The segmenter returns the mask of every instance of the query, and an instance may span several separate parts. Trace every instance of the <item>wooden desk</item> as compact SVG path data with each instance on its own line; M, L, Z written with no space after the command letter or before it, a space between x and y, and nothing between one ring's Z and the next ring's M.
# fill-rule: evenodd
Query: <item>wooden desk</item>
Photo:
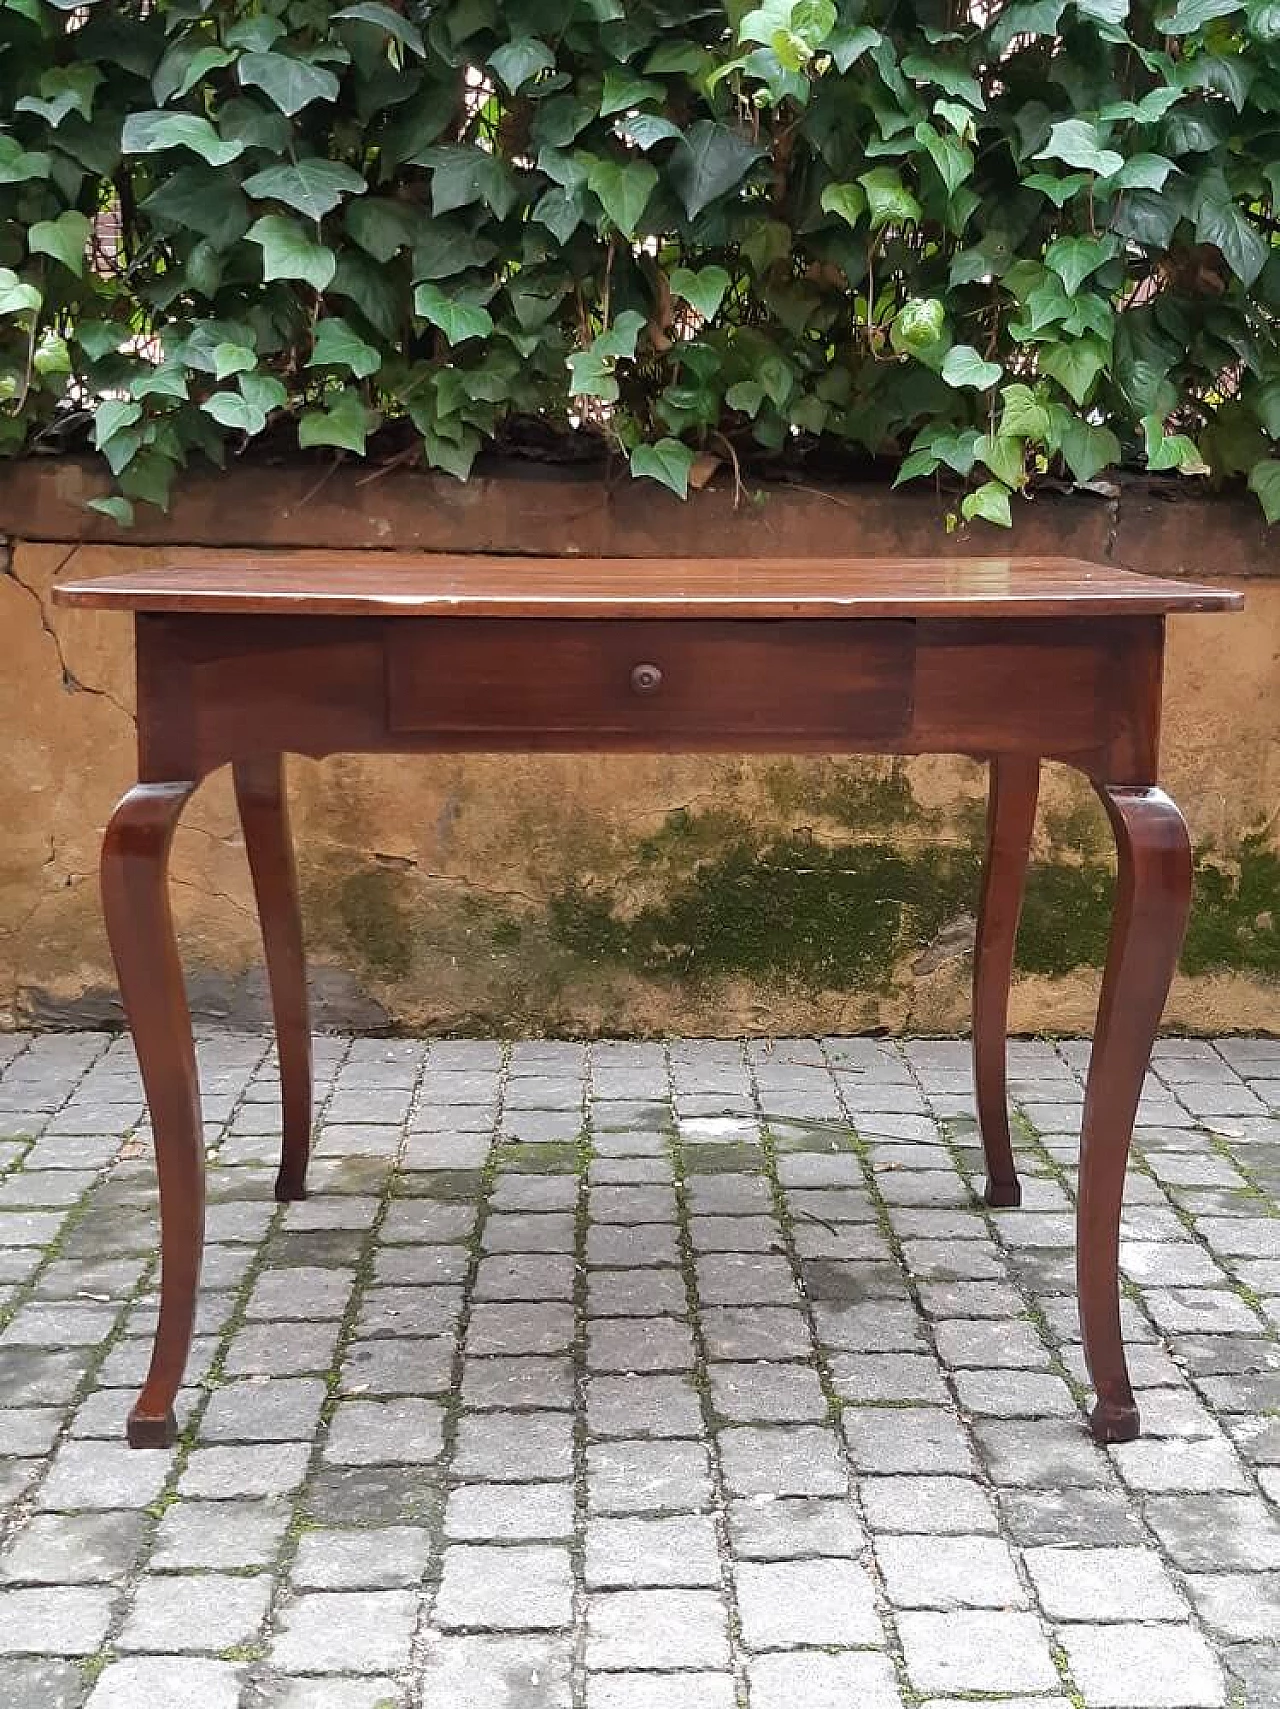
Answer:
M183 807L206 774L231 764L265 942L283 1084L283 1143L277 1197L303 1197L311 1134L310 1040L301 925L283 782L286 752L679 751L962 753L990 761L989 842L974 963L974 1064L990 1205L1019 1203L1006 1102L1005 1040L1010 973L1043 758L1083 770L1099 793L1117 839L1120 879L1083 1116L1076 1264L1084 1345L1097 1394L1091 1429L1101 1441L1131 1439L1140 1429L1121 1338L1117 1270L1122 1191L1133 1121L1150 1050L1184 935L1191 885L1189 836L1175 804L1156 786L1165 616L1240 606L1237 594L1070 561L687 561L500 559L288 552L190 555L179 568L59 586L59 603L133 612L137 644L139 775L106 829L101 870L107 926L151 1111L159 1172L162 1237L161 1307L150 1371L127 1427L134 1447L168 1444L190 1342L203 1244L204 1196L202 1123L192 1031L165 883L171 839Z

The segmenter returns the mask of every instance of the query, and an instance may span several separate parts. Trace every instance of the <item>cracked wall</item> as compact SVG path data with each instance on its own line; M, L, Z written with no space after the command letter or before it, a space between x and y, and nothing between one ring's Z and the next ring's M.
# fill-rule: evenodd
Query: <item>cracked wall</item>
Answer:
M324 1026L521 1031L964 1030L984 785L978 766L942 757L907 762L665 757L439 756L406 761L356 757L291 762L291 785L318 1021ZM0 1020L13 1024L99 1024L119 1019L97 900L96 863L101 827L133 774L132 668L126 620L49 606L48 588L73 557L78 576L177 557L173 548L15 544L0 590L9 762L0 785ZM1171 624L1165 776L1191 822L1201 870L1197 913L1167 1023L1190 1031L1280 1030L1280 582L1252 580L1247 616L1190 618ZM1048 767L1012 1019L1018 1031L1079 1031L1091 1025L1110 880L1105 821L1080 780ZM216 776L198 794L175 841L173 898L198 1015L257 1022L267 1014L252 901L229 785Z

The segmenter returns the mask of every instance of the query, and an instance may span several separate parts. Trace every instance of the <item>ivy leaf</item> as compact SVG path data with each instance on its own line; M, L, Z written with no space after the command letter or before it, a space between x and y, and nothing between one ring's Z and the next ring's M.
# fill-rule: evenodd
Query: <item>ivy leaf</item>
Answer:
M182 365L174 361L166 361L135 376L130 382L130 394L139 401L149 396L168 396L187 401L189 394L188 382Z
M214 393L200 405L201 409L222 426L242 431L252 437L262 432L267 423L267 412L240 393L227 391Z
M1047 440L1050 434L1050 418L1048 410L1028 385L1015 383L1006 387L1001 394L1003 405L1000 424L1000 435L1004 438Z
M1124 157L1113 150L1104 147L1096 123L1081 119L1070 119L1052 125L1048 143L1034 158L1060 161L1069 166L1106 177L1118 172L1124 165Z
M1122 450L1119 439L1109 428L1095 425L1065 412L1066 417L1061 426L1060 442L1062 455L1076 481L1082 484L1091 481L1103 468L1118 464L1121 460Z
M998 481L989 481L965 496L961 505L961 514L965 521L980 519L1005 528L1012 528L1009 489Z
M473 205L482 200L499 219L505 219L518 202L518 193L506 163L499 158L475 147L449 145L430 149L415 158L413 163L427 165L433 169L432 188L432 209L437 216Z
M1242 0L1180 0L1175 9L1167 18L1158 22L1156 27L1163 33L1169 35L1183 35L1193 33L1216 19L1228 16L1243 9Z
M642 105L646 102L663 98L666 93L665 85L655 80L637 77L624 67L610 66L605 70L598 112L600 117L607 117Z
M507 43L490 55L488 64L511 94L515 94L528 82L543 72L554 69L556 61L554 51L539 38L526 36Z
M664 438L653 444L640 444L632 451L630 465L633 476L655 480L684 500L688 497L690 476L696 457L692 449L673 438Z
M1073 236L1060 238L1051 243L1045 252L1044 261L1060 278L1067 293L1074 294L1085 279L1113 256L1117 248L1116 240L1109 234L1103 237Z
M954 98L963 100L975 109L985 108L985 99L980 86L970 72L962 65L939 57L919 54L908 54L901 60L901 69L904 76L916 82L936 85Z
M84 214L68 209L55 219L37 222L28 232L28 247L31 254L41 253L51 256L80 278L84 275L87 250L92 230L91 222Z
M644 161L623 162L610 158L601 158L593 161L588 170L587 185L599 200L607 216L625 237L634 237L644 212L659 181L659 174L653 166Z
M617 132L624 141L632 144L646 153L663 141L678 140L684 135L679 127L669 120L659 115L648 113L630 113L618 125Z
M260 88L280 111L291 117L316 100L332 103L337 99L341 86L337 76L322 66L281 52L271 50L243 54L236 69L242 86Z
M1110 358L1109 348L1092 334L1062 342L1045 344L1040 347L1039 364L1042 371L1059 382L1079 406L1083 406L1098 376L1108 365Z
M851 183L830 184L823 190L820 203L822 211L834 214L854 229L867 208L867 197L859 185Z
M35 151L28 152L11 136L0 134L0 185L19 183L49 177L52 169L52 158L46 153Z
M304 449L325 446L342 448L363 456L368 434L376 423L376 419L357 392L347 389L340 393L327 409L306 412L298 423L298 445Z
M634 310L627 310L617 316L609 330L595 339L591 350L597 356L615 359L634 359L640 335L646 324L645 316Z
M130 113L125 118L121 135L121 150L124 155L154 153L173 148L188 149L212 166L225 166L243 154L245 142L223 140L207 118L190 113L153 110Z
M415 311L439 329L451 345L457 345L469 339L486 337L494 330L494 323L487 309L482 306L464 303L448 295L432 282L418 284L415 293Z
M1157 413L1143 417L1142 424L1148 468L1153 471L1177 470L1190 475L1202 475L1210 472L1193 440L1182 434L1165 434L1163 420Z
M87 508L98 513L106 516L122 528L131 526L135 518L134 505L126 498L119 496L102 496L87 501Z
M985 391L994 386L1002 377L1004 369L997 363L986 361L973 347L966 345L956 345L949 350L942 366L941 375L946 384L954 388L972 388Z
M593 351L576 352L570 355L567 364L570 370L569 396L594 398L607 402L618 402L620 392L612 360Z
M344 215L345 227L356 243L376 260L385 264L403 249L412 245L418 236L419 219L414 209L392 197L368 197L348 203Z
M20 279L18 275L9 268L0 266L0 315L14 315L32 311L39 311L43 303L42 293L36 287Z
M717 265L707 265L696 272L684 267L675 269L670 276L670 285L673 292L696 309L705 321L713 320L732 284L731 276L724 268Z
M1200 204L1196 219L1196 235L1199 242L1213 244L1219 249L1230 268L1247 288L1254 283L1268 259L1269 251L1268 245L1235 201L1205 199Z
M924 121L915 126L914 135L924 146L939 174L949 197L974 173L975 162L972 150L954 137L940 133Z
M317 222L339 205L344 195L363 195L368 188L365 179L344 164L311 156L292 163L273 166L255 174L244 181L244 191L255 199L280 201Z
M415 24L396 11L391 5L372 0L361 0L355 4L349 5L334 14L335 19L361 21L380 28L419 57L425 59L427 51L422 33Z
M995 435L988 434L979 441L975 449L975 460L981 461L991 474L1008 487L1021 487L1025 482L1025 445L1022 439L1003 431Z
M1119 172L1109 177L1099 185L1099 189L1108 194L1114 191L1137 189L1158 191L1162 189L1170 174L1178 170L1173 161L1159 155L1145 153L1130 157Z
M39 78L40 96L23 96L14 103L14 111L31 112L41 116L51 128L57 129L72 111L88 122L91 118L96 90L103 81L103 73L97 66L85 64L49 68Z
M703 119L691 127L681 145L674 151L669 168L671 181L682 201L689 219L694 220L714 201L740 185L752 167L765 154L763 149L729 127Z
M174 43L165 53L152 78L152 94L159 107L163 107L172 99L186 94L211 71L225 66L235 59L233 51L211 44L201 45L198 37L188 36Z
M1248 478L1248 486L1258 497L1262 505L1268 524L1273 524L1280 519L1280 460L1269 458L1256 462L1251 469Z
M94 414L94 440L96 448L102 449L121 432L141 421L143 412L140 404L131 400L108 399L99 403Z
M308 367L334 366L346 368L358 378L367 378L382 367L382 355L376 348L370 345L342 317L332 316L321 320L317 327L315 343Z
M221 381L240 373L251 371L256 367L258 358L255 350L249 346L230 341L225 341L216 345L213 351L214 375L217 380Z
M533 210L532 218L547 227L560 243L564 244L583 221L586 211L585 196L581 190L554 186L545 192Z
M313 240L296 220L283 215L267 215L256 221L246 233L247 240L260 246L263 251L264 278L268 281L283 279L303 280L319 292L324 292L333 281L338 261L332 250Z
M922 216L921 204L906 187L897 170L891 167L880 167L861 175L858 181L866 192L873 231L878 231L889 223L901 225L918 222Z

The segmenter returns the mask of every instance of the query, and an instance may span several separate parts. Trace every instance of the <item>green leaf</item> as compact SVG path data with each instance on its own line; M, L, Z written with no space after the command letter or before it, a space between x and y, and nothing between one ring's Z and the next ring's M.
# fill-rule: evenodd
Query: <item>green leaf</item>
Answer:
M280 164L256 173L244 182L244 191L256 199L281 201L311 219L318 221L340 204L344 195L363 195L367 188L366 181L349 167L327 159L308 157L289 164Z
M1097 124L1081 119L1069 119L1052 125L1048 144L1033 158L1061 161L1069 166L1107 176L1117 172L1124 166L1124 156L1103 146Z
M1268 525L1280 521L1280 460L1269 458L1255 463L1249 472L1248 485L1261 502Z
M236 66L242 86L260 88L282 113L292 117L316 100L332 103L337 99L341 86L338 77L321 65L277 51L244 53Z
M986 361L973 347L966 345L956 345L949 350L941 370L942 379L950 386L957 389L970 387L980 390L989 390L1002 378L1003 370L998 363Z
M494 323L487 309L481 306L462 302L445 294L436 284L426 282L418 285L415 292L415 311L440 330L450 345L460 344L469 339L487 337L494 330Z
M705 321L713 320L732 284L731 276L725 268L712 264L695 271L683 267L675 269L670 276L670 285L673 292L696 309Z
M1012 527L1009 489L998 481L989 481L965 496L961 505L961 514L965 521L984 520L997 526L1008 528Z
M417 26L398 12L390 5L374 0L358 0L358 3L349 5L334 14L335 19L362 21L379 28L421 58L425 58L427 53L425 41Z
M1022 383L1015 383L1005 387L1001 394L1003 405L1000 423L1000 434L1002 438L1046 440L1050 433L1050 417L1047 409L1030 387Z
M635 357L639 338L647 323L644 315L634 310L627 310L618 315L610 328L595 339L592 346L592 352L599 357L630 360Z
M640 444L632 451L630 463L632 474L637 477L655 480L683 499L688 498L690 474L696 458L694 451L675 438L664 438L653 444Z
M488 64L506 88L513 94L541 73L554 69L556 60L554 51L539 38L527 36L507 43L490 54Z
M855 229L868 204L865 193L859 185L851 183L829 184L822 193L820 205L823 211L837 216Z
M46 153L25 151L14 138L0 133L0 185L20 183L49 177L52 167L51 157Z
M594 159L588 170L587 185L599 200L607 216L625 237L634 237L645 210L659 181L659 175L655 168L644 161L623 162L612 158Z
M610 66L605 71L598 113L603 118L641 106L646 102L663 99L667 93L665 85L654 80L637 77L624 67Z
M618 124L617 133L626 141L637 147L643 152L648 152L662 142L682 139L683 134L679 127L671 121L659 115L648 113L631 113Z
M184 400L188 399L189 389L186 374L182 365L176 362L167 361L132 377L129 388L131 395L136 399L141 400L149 396L168 396Z
M612 361L592 351L580 351L569 355L570 382L569 386L570 396L594 398L607 402L616 402L621 396Z
M1021 438L1002 432L995 435L988 434L979 441L975 453L976 460L981 461L994 477L1010 488L1021 487L1025 482L1025 445Z
M1201 201L1196 218L1196 234L1198 242L1214 244L1221 252L1228 265L1247 288L1253 284L1268 259L1269 249L1267 243L1236 202L1211 200L1207 198Z
M1109 260L1116 252L1118 246L1114 238L1109 234L1103 237L1083 236L1069 236L1060 238L1051 243L1045 252L1044 261L1059 276L1068 294L1074 294L1086 278Z
M128 114L124 121L121 136L121 150L125 155L154 153L172 149L184 149L194 153L212 166L225 166L243 154L244 142L223 140L208 119L194 114L179 112L141 111Z
M106 516L122 528L131 526L135 517L134 506L129 500L119 496L104 496L87 501L87 508Z
M238 392L215 392L200 405L201 409L221 425L228 428L242 431L250 437L261 433L267 424L267 412Z
M43 303L42 293L36 287L20 279L18 275L9 268L0 266L0 315L15 315L31 311L39 311Z
M230 50L211 44L201 45L200 37L188 36L177 41L167 50L152 78L152 94L158 105L164 107L172 98L184 96L211 71L222 68L234 60L235 54Z
M368 434L376 424L376 419L358 393L348 389L343 391L329 407L323 410L306 412L299 421L298 434L299 446L304 449L323 446L330 446L349 450L363 456Z
M256 367L258 358L255 350L249 346L230 341L217 343L213 351L214 374L216 379L221 381L241 373L251 371Z
M481 200L502 220L509 215L520 197L509 169L504 161L477 148L449 145L429 149L415 159L414 163L432 166L432 209L437 216L471 206Z
M888 224L908 224L918 222L922 216L922 209L916 198L906 187L896 169L887 166L874 169L860 176L859 181L866 193L873 231L878 231Z
M86 254L93 226L87 216L68 209L55 219L37 222L28 232L28 247L32 254L41 253L51 256L76 275L84 277Z
M143 413L140 404L135 401L108 399L99 403L94 414L94 440L96 448L101 450L120 433L141 421Z
M350 202L344 211L344 225L354 241L377 261L385 264L403 249L412 245L418 236L420 217L412 207L393 198L364 196L361 200Z
M256 221L246 234L247 240L260 246L263 252L264 278L268 281L280 279L302 280L319 292L325 291L334 279L338 261L332 250L314 241L296 220L283 215L267 215Z
M1102 341L1090 335L1058 343L1048 343L1040 347L1039 364L1042 371L1059 382L1078 405L1083 406L1090 393L1099 374L1105 370L1110 360L1110 350Z
M1209 474L1209 469L1193 440L1182 434L1165 435L1163 420L1158 414L1151 414L1142 419L1148 469L1155 471L1177 470L1192 475Z
M1084 483L1091 481L1102 468L1119 464L1122 454L1121 442L1108 427L1094 425L1071 415L1062 425L1060 442L1062 455L1077 482Z
M547 227L561 244L565 244L584 219L586 211L585 195L581 190L553 187L546 191L534 208L532 218Z
M1088 174L1070 174L1061 178L1045 174L1035 173L1022 178L1023 188L1036 190L1044 195L1060 209L1082 190L1087 188L1094 182Z
M57 129L71 112L75 112L86 121L91 120L96 90L103 81L103 73L97 66L85 64L55 67L45 70L39 79L40 97L24 95L14 103L14 111L36 113L52 128Z
M1120 171L1104 180L1098 187L1106 193L1121 190L1140 189L1158 191L1162 189L1170 174L1178 170L1174 163L1163 156L1145 153L1130 157Z
M146 214L163 228L196 232L206 237L219 250L227 249L244 235L251 221L248 203L231 176L192 162L165 176L157 189L140 204Z
M673 153L669 168L671 181L682 201L689 219L694 220L713 202L740 185L752 167L765 153L761 147L729 127L703 119L691 127L683 142Z
M1183 35L1195 32L1213 20L1231 15L1243 9L1243 0L1180 0L1173 12L1155 26L1163 33L1169 35Z
M974 173L975 160L972 150L954 137L939 132L926 122L922 122L915 127L915 139L922 143L938 171L949 197Z
M358 378L365 378L377 372L382 366L382 355L376 348L370 345L341 317L333 316L321 320L317 326L315 343L308 367L333 366L346 368Z
M967 68L953 61L934 56L919 54L908 54L901 60L901 69L904 76L916 82L930 84L941 88L950 96L963 100L975 109L985 108L985 100L980 86Z
M932 352L940 359L940 348L946 329L946 307L939 299L910 298L895 315L891 325L891 344L896 351L924 358Z

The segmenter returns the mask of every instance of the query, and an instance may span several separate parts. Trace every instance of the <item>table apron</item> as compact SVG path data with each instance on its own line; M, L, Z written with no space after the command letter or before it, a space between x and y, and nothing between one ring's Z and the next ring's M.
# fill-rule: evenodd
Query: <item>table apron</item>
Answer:
M1160 617L1093 619L626 620L143 616L137 619L140 760L144 779L197 778L230 761L272 751L320 756L344 752L752 752L1029 754L1062 759L1117 782L1153 782L1157 756L1164 622Z

